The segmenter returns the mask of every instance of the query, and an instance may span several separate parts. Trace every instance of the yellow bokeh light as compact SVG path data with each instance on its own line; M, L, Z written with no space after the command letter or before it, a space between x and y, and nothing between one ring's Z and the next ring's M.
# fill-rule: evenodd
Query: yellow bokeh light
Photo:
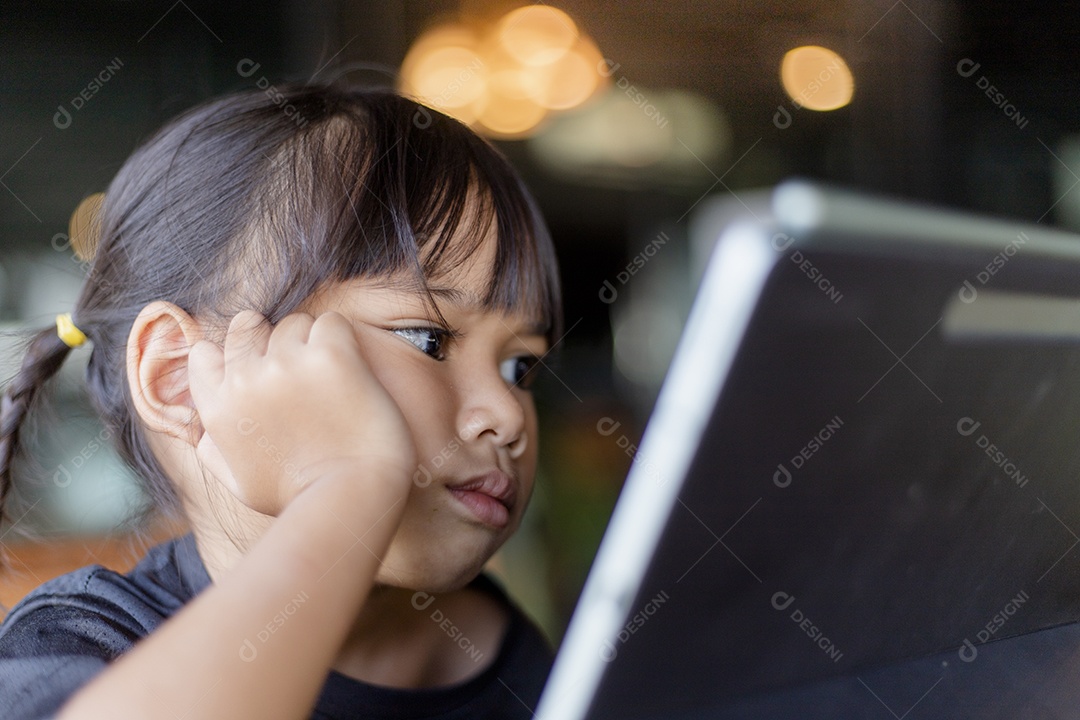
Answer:
M584 38L558 60L543 68L546 75L543 92L536 98L541 105L552 110L563 110L572 108L582 104L594 93L600 84L601 78L596 68L603 59L598 49L590 40Z
M428 104L439 109L463 107L480 97L483 92L487 74L485 64L475 52L468 48L451 46L431 49L411 63L405 83L411 93Z
M403 77L414 74L414 65L434 50L447 47L458 47L472 49L476 49L479 42L477 35L473 30L463 25L455 23L449 23L430 28L418 37L411 46L402 64L401 73Z
M544 65L554 62L567 53L577 40L579 33L575 23L565 12L546 5L530 5L511 11L499 23L497 33L499 39L505 50L520 62L529 65Z
M454 108L438 108L441 112L467 125L473 125L477 120L478 109L477 106L483 101L479 99L469 104Z
M797 105L813 110L822 111L836 110L850 103L854 90L853 75L842 57L834 51L818 46L802 46L785 53L781 67L781 78L785 91Z
M411 46L401 66L399 85L400 91L485 133L504 138L520 138L532 133L550 112L564 111L582 104L610 82L600 72L604 57L593 41L581 34L573 20L565 13L549 6L533 5L512 10L494 24L448 22L425 31Z
M542 122L546 114L546 110L530 98L510 97L499 92L493 86L485 96L483 106L478 113L477 122L490 133L505 138L515 138L525 136Z
M476 51L479 41L474 31L462 25L456 24L443 24L429 29L416 39L403 60L399 76L402 89L415 92L411 84L419 78L418 65L428 65L427 60L432 53L448 48L458 48Z

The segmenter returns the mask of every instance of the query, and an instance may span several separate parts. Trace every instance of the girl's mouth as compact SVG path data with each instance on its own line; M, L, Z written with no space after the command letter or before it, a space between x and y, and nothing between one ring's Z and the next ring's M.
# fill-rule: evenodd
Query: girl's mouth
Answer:
M516 486L509 476L497 469L462 482L446 486L450 493L482 523L501 530L509 524L511 512L516 502Z

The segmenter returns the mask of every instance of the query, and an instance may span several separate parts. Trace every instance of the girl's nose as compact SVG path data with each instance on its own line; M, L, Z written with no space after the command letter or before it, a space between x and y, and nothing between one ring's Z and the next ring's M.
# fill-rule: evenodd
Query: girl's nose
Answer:
M478 372L458 387L462 389L460 409L457 421L459 437L465 442L488 439L499 448L505 447L509 451L511 458L516 459L526 450L528 439L525 433L525 410L517 396L518 392L508 386L496 369L493 373L484 373L482 378Z

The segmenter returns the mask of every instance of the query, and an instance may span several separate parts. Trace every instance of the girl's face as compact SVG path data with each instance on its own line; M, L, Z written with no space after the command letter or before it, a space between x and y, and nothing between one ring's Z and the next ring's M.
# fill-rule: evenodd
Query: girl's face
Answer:
M429 284L446 325L440 324L421 293L374 279L359 279L331 286L310 299L303 310L314 315L333 309L351 320L367 364L399 406L411 430L419 463L403 518L375 580L380 584L438 592L457 588L472 578L518 526L532 492L537 456L537 417L526 373L549 348L538 318L491 312L480 307L495 255L495 237L488 237L469 261Z

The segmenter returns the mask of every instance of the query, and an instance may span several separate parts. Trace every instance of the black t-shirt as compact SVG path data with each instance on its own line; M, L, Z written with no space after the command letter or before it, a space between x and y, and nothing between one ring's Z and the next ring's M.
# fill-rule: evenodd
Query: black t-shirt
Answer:
M95 564L48 581L20 600L0 625L0 720L40 720L53 717L68 698L112 661L150 633L211 583L191 533L153 547L133 570L124 576ZM536 627L493 581L481 574L472 586L491 594L509 609L511 620L496 657L476 677L454 686L409 690L374 686L331 670L311 716L316 720L437 718L448 720L471 718L530 719L553 660L551 649ZM424 611L436 613L434 605Z

